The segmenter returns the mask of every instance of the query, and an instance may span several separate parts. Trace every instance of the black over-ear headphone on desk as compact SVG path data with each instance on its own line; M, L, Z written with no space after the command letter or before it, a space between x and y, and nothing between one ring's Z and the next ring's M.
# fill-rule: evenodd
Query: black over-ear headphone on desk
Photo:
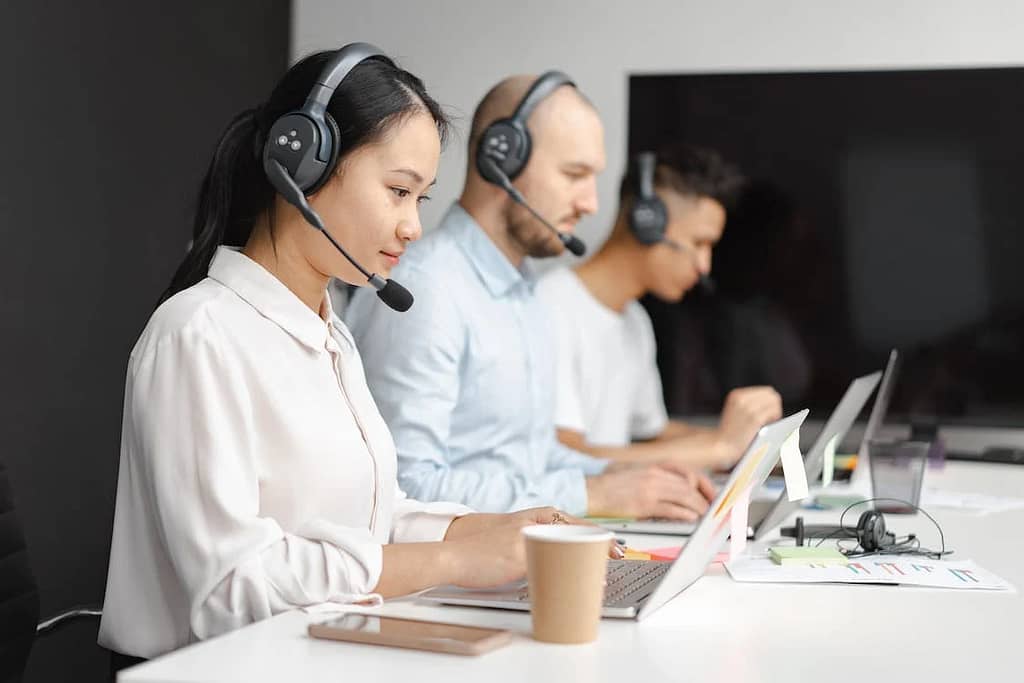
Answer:
M811 538L818 538L824 540L831 538L856 538L859 548L865 552L877 552L894 544L895 540L894 534L887 531L884 517L882 513L874 510L867 510L861 514L856 527L852 527L825 525L805 525L802 517L797 517L793 527L783 527L780 532L783 537L795 537L797 547L804 545L805 540Z
M817 546L829 539L856 539L858 545L854 548L839 548L843 553L849 556L884 553L893 554L920 555L938 559L954 551L946 551L944 535L941 527L931 515L919 507L903 500L887 498L870 498L852 504L845 508L840 517L839 525L805 525L802 517L797 517L793 527L782 527L779 534L784 537L795 537L797 547L804 545L805 539L818 539ZM898 502L916 510L929 519L938 531L941 547L938 551L921 547L920 541L915 534L909 534L901 539L897 539L894 533L887 531L885 519L883 513L877 510L866 510L862 512L855 527L848 527L843 524L846 514L855 506L881 501Z

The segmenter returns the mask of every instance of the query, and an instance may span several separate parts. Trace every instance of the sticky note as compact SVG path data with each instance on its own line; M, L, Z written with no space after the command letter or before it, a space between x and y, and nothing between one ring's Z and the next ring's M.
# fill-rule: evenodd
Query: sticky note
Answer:
M734 560L741 555L746 546L750 492L749 487L738 495L732 508L730 516L730 534L729 561Z
M653 559L650 553L634 550L628 548L624 550L624 559L629 560L643 560L645 561Z
M675 560L683 548L680 546L671 546L667 547L647 550L650 555L652 560L663 561L668 561Z
M827 487L833 482L835 467L836 443L839 435L833 435L826 444L824 451L824 457L822 479L822 486Z
M803 546L774 546L769 549L769 555L774 562L781 565L834 564L845 564L849 561L847 557L833 547Z
M650 552L651 560L658 561L672 561L677 558L683 548L682 546L672 546L664 548L650 549L645 552ZM725 562L729 560L729 552L720 552L715 555L712 561L720 563Z
M781 449L781 457L788 499L790 501L802 500L808 496L808 487L802 454L799 448L799 427L783 442Z

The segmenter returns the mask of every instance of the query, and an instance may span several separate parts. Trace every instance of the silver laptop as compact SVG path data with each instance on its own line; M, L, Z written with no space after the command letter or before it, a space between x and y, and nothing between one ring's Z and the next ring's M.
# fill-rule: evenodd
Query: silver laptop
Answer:
M696 581L703 573L721 547L730 530L729 515L737 497L746 489L760 486L778 461L781 444L805 421L808 411L804 410L761 428L696 528L689 541L674 561L609 560L602 616L609 617L643 619ZM441 587L424 593L421 598L428 601L449 604L519 610L528 611L530 606L527 584L525 580L488 590Z
M817 481L823 470L825 449L829 441L834 437L837 443L843 439L860 413L883 376L883 372L878 371L853 380L804 459L806 477L809 483ZM756 510L751 506L751 523L754 527L754 540L760 540L771 530L781 523L794 511L800 507L801 501L790 501L784 490L774 502ZM759 512L758 518L753 516Z
M809 482L815 481L821 472L825 447L833 436L842 440L876 387L883 372L876 372L853 380L805 457L805 470ZM750 504L748 536L758 539L762 538L766 532L782 522L791 512L799 507L799 502L790 502L783 489L775 500L754 501ZM594 520L603 527L618 532L659 534L688 536L694 532L698 523L651 519L642 520L599 518Z
M869 442L874 439L885 418L894 388L899 367L900 358L897 350L893 349L890 353L884 376L866 426L858 452L858 462L851 480L851 487L868 494L864 497L870 497L874 494L871 488Z

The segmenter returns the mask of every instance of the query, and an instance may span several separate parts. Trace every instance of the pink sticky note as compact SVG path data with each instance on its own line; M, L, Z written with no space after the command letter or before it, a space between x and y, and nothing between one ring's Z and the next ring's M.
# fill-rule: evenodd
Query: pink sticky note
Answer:
M735 560L745 550L747 539L748 517L750 493L749 487L736 497L730 516L730 536L729 561Z
M671 546L669 547L651 549L644 551L651 555L651 559L661 561L668 561L675 560L678 556L683 547L679 546Z

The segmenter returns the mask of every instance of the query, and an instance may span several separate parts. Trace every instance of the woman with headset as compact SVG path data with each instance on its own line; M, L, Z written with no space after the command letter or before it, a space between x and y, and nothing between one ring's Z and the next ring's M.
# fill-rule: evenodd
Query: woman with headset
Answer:
M347 329L332 312L326 289L331 276L353 284L366 284L366 270L385 276L421 231L418 209L433 182L448 121L420 80L368 46L356 45L307 57L289 70L264 106L238 115L223 134L201 187L191 249L130 355L126 385L115 523L99 643L118 653L148 658L292 608L328 602L371 602L441 584L481 587L498 585L526 574L521 526L567 520L551 507L501 515L472 514L460 505L411 501L397 488L395 446L367 388L358 352ZM313 228L297 207L326 227L327 235ZM373 282L388 295L383 276Z

